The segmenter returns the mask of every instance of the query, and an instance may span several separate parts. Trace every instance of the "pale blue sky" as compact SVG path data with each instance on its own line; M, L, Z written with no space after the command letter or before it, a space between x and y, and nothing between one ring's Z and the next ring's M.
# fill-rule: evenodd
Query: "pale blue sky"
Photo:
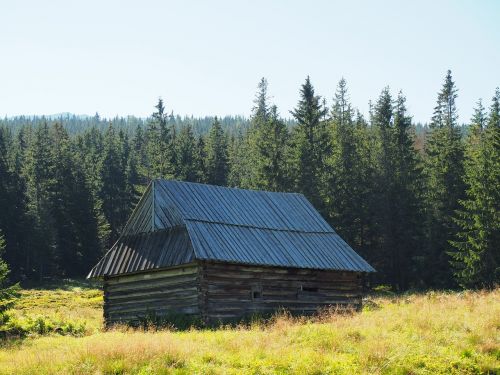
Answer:
M366 115L369 99L375 100L384 86L389 85L394 93L402 89L407 96L409 108L416 121L429 121L446 69L451 68L459 90L458 102L460 121L468 121L477 98L482 97L488 104L496 86L500 86L500 0L452 1L197 1L70 1L0 1L0 115L49 114L67 111L79 114L124 115L148 116L158 97L163 97L169 110L182 115L215 115L236 114L249 115L257 83L262 75L268 79L272 98L286 118L298 99L298 90L306 75L310 75L318 94L325 96L330 103L338 81L342 76L346 77L353 103Z

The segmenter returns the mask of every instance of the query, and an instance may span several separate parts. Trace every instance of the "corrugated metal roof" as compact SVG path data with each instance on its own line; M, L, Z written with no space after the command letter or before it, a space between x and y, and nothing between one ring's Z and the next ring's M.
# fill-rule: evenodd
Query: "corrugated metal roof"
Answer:
M87 278L93 278L105 276L110 276L147 270L158 269L178 265L190 263L194 260L194 253L189 236L185 227L174 227L169 229L150 233L144 233L122 236L90 272Z
M187 227L193 246L196 259L211 260L238 263L275 266L301 268L347 270L351 271L368 272L375 270L334 232L306 232L277 230L194 221L188 220Z
M247 190L175 181L155 180L149 187L125 227L123 236L94 268L88 277L96 277L141 271L183 264L198 259L250 264L289 267L374 272L373 268L352 249L327 223L303 195L292 193L278 193Z
M156 180L154 184L155 204L155 225L157 229L163 229L172 222L177 223L182 220L192 220L271 229L290 230L309 232L335 232L302 194L282 193L248 190L195 183L161 180Z
M153 216L152 212L153 206L153 200L152 187L153 186L149 185L131 215L129 219L122 232L122 236L134 234L151 232L155 230L153 223Z

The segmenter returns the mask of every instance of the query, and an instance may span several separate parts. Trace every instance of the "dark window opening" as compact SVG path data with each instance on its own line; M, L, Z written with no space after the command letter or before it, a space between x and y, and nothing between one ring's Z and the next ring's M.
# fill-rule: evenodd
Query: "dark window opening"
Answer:
M252 299L255 300L262 299L262 287L260 286L252 286L251 292Z
M307 292L314 292L314 293L318 292L318 288L316 287L308 287L302 286L302 291Z

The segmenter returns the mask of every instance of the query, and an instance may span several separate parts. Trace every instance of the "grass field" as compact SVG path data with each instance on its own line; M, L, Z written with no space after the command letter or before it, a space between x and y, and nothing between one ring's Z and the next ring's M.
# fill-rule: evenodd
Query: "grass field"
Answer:
M11 337L0 342L0 374L284 374L461 374L500 373L500 291L448 293L432 292L394 297L371 297L362 312L349 315L327 314L311 319L297 319L281 314L266 322L255 323L248 326L220 328L216 330L160 331L132 331L124 328L106 332L102 331L101 291L77 282L23 291L23 297L3 319L0 330L9 331Z

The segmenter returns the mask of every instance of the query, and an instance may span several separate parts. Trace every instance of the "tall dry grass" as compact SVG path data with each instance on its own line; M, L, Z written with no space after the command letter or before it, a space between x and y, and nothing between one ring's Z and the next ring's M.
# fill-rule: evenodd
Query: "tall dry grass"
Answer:
M123 329L97 333L84 337L41 337L7 345L0 349L0 374L259 374L461 374L500 373L500 289L488 292L439 293L435 292L391 298L376 298L359 314L335 314L327 312L315 319L293 318L282 313L267 323L254 323L249 326L229 327L213 330L206 330L142 332Z

